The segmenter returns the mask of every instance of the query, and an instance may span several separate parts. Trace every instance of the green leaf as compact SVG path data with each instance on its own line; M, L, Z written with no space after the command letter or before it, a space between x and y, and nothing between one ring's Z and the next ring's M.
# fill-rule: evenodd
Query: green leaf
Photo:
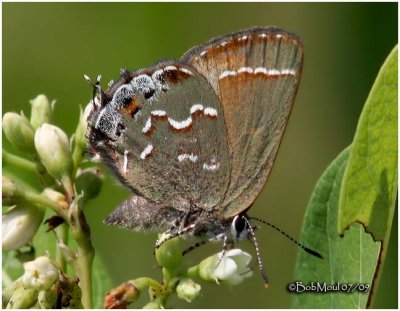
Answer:
M398 91L397 74L398 62L396 46L385 61L378 75L363 109L357 128L344 177L339 205L339 214L338 231L342 234L347 227L355 222L360 222L365 226L367 231L371 233L376 241L383 241L384 248L387 244L391 227L397 191L397 130L398 118L397 113Z
M357 128L347 166L345 171L339 203L339 210L338 233L347 235L346 228L356 222L363 224L365 230L371 234L375 241L380 241L382 245L380 252L379 264L377 266L371 292L374 294L381 274L389 240L397 194L398 127L398 71L398 50L397 45L392 51L381 68L363 109ZM373 302L373 294L370 298L369 305Z
M382 265L390 233L397 191L397 46L385 62L380 71L362 112L352 146L341 153L328 168L318 182L310 201L302 228L302 239L308 246L317 250L326 258L321 262L303 252L298 257L295 274L297 280L306 285L316 282L334 285L337 281L341 284L366 284L370 287L368 293L356 290L352 293L334 292L322 294L310 293L303 293L295 296L293 305L297 308L367 308L371 303Z
M379 253L380 243L374 242L370 235L364 232L363 227L359 224L352 225L343 239L337 234L338 207L340 188L350 149L347 148L331 163L318 182L311 197L303 225L301 239L309 247L321 253L325 259L315 258L304 252L300 252L297 260L295 272L295 279L306 285L317 282L321 284L334 285L338 282L342 284L371 284ZM299 293L294 296L293 307L298 308L365 308L368 300L368 294L356 290L352 293L335 292L325 293Z
M99 256L95 256L93 264L93 274L92 278L93 282L93 309L104 309L104 300L106 292L110 291L114 286L110 276L103 263Z

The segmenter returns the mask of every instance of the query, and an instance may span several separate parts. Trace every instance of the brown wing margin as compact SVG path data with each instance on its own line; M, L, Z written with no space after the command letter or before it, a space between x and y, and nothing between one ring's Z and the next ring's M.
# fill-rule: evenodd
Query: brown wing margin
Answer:
M205 76L214 89L221 100L227 127L230 150L231 178L229 187L224 202L220 207L225 217L230 217L243 211L251 205L263 187L269 175L290 114L299 83L302 67L303 54L302 43L297 36L286 31L273 27L257 27L214 39L204 45L196 47L190 50L182 57L182 61L194 66L199 72Z

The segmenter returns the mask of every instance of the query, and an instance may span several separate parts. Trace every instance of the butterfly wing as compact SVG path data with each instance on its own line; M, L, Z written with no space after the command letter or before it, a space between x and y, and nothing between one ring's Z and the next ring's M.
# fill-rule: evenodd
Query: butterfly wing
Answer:
M302 44L298 37L283 30L275 28L253 28L234 34L217 38L202 46L196 47L190 50L183 56L182 61L195 67L199 73L204 75L220 98L226 123L230 155L231 174L229 187L221 209L225 218L231 217L248 208L259 194L269 175L297 92L301 74L303 53Z
M128 229L140 231L164 231L173 227L177 220L184 218L184 212L173 209L150 201L138 195L132 195L115 209L103 222L109 225L114 225Z
M124 71L120 80L113 84L107 92L102 94L100 104L95 105L88 119L90 152L94 157L98 157L110 167L123 183L141 197L158 205L184 211L189 210L192 205L207 210L220 203L229 181L229 172L228 149L224 119L219 100L214 91L204 78L191 67L170 62L163 62L151 68L135 72Z

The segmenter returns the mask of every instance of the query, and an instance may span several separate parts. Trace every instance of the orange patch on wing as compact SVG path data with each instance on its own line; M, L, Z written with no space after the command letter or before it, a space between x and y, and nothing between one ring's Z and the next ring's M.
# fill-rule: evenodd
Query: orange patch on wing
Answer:
M135 97L132 97L130 102L128 102L124 104L122 109L125 113L133 118L136 113L142 108L142 105L141 105L137 102Z

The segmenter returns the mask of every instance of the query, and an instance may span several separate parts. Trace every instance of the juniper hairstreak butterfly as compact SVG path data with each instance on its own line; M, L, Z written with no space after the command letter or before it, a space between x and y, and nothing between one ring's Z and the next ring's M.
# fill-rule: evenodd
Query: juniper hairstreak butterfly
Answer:
M109 89L103 93L97 82L91 114L88 119L89 152L93 158L106 163L124 185L131 189L133 194L108 216L105 223L135 230L169 231L168 238L189 234L204 239L223 240L224 246L250 238L256 243L254 230L246 213L263 187L271 171L294 101L301 75L303 55L302 41L295 35L274 27L250 29L216 38L203 45L192 48L178 61L170 60L160 62L152 67L135 71L123 70L119 80L110 84ZM258 249L256 249L261 273L267 283ZM296 242L302 248L316 256L320 255Z

